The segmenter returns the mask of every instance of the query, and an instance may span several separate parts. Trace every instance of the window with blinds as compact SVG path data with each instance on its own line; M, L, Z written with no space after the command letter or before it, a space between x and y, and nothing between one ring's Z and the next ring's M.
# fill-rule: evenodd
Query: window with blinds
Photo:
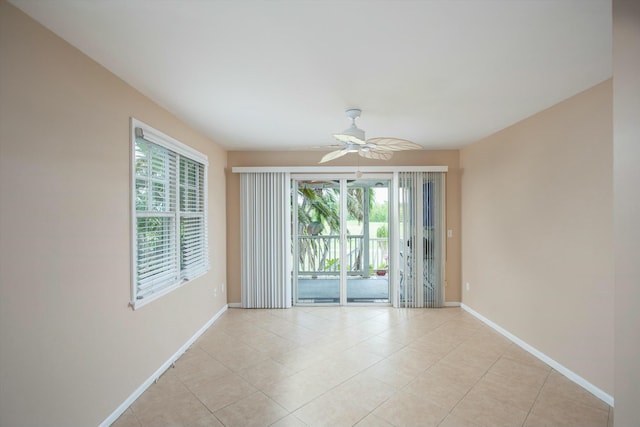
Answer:
M169 292L182 284L203 274L209 269L207 235L207 160L206 156L132 118L132 137L133 157L132 173L133 179L133 270L132 307L137 308Z

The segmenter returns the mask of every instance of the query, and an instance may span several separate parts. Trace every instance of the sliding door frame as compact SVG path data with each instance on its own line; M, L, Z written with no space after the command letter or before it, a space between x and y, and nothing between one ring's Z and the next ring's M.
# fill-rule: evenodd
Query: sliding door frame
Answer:
M291 180L292 204L297 203L295 196L297 190L298 182L304 180L339 180L339 192L340 248L339 265L341 266L339 274L339 303L319 303L307 304L298 302L298 269L297 265L299 253L298 224L297 208L292 210L292 227L293 251L292 270L293 304L302 306L307 305L319 306L324 305L378 305L383 305L387 303L348 303L347 286L348 278L347 257L347 198L348 184L347 179L380 179L389 181L389 205L393 204L391 187L394 179L394 174L377 172L361 174L351 173L291 173ZM389 274L389 304L390 306L394 287L393 280ZM388 238L390 253L394 240L391 231ZM390 273L396 269L393 258L389 266ZM390 225L393 224L390 207L388 220Z
M393 255L389 267L389 278L390 282L389 297L390 306L398 307L399 301L399 294L398 290L400 277L399 266L400 255L398 209L399 181L399 172L443 172L446 184L446 172L448 172L448 166L369 166L365 167L343 166L309 166L293 167L287 166L277 167L247 167L237 166L232 168L232 173L255 172L289 172L292 180L325 178L326 179L358 179L365 173L372 177L379 173L391 178L389 189L389 223L389 253ZM297 260L293 259L291 264L293 277L291 282L297 285L292 288L293 305L306 305L297 303L298 298L297 283L297 267L292 266ZM446 293L446 264L447 240L445 235L442 243L443 285L443 293ZM446 215L446 185L445 183L442 207L442 215ZM341 209L341 237L346 234L343 228L347 225ZM341 205L346 202L346 184L343 190L341 182ZM344 291L341 285L341 305L346 299L346 287ZM292 217L293 230L297 230L297 214ZM346 270L340 272L341 282L346 280ZM298 250L297 235L296 236L296 252L290 256L295 256ZM346 257L342 248L341 253L342 260ZM292 202L298 203L293 197L292 191Z

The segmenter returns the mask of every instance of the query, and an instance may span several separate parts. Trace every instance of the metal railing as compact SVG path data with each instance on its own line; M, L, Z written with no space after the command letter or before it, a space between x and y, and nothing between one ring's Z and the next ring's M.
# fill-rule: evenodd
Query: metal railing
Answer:
M298 237L298 275L337 274L340 270L340 235L303 235ZM380 267L388 264L388 238L369 238L367 243L364 235L348 235L346 239L347 267L347 274L367 276ZM368 246L368 254L363 253L366 246Z

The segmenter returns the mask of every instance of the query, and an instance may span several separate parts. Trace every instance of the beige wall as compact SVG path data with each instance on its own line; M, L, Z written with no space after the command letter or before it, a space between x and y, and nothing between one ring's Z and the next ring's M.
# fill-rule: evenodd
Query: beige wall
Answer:
M453 230L453 237L447 239L447 259L446 266L447 286L445 292L446 302L460 302L460 179L458 162L459 152L455 150L429 151L396 152L390 161L376 161L360 158L355 155L348 155L326 164L330 166L382 166L386 165L403 166L430 166L441 165L448 166L446 196L447 228ZM228 289L228 302L233 303L241 302L240 224L240 176L231 172L233 166L318 166L318 162L324 153L311 151L296 152L292 151L277 152L273 151L250 152L249 151L228 152L227 185L227 243L228 261L227 265Z
M0 2L0 426L96 426L103 421L226 303L224 295L213 298L213 288L226 281L225 211L223 207L226 153L11 5ZM130 291L130 115L137 118L207 154L210 162L209 176L211 273L134 312L128 306Z
M616 315L615 328L615 425L622 427L638 425L640 418L640 341L640 311L637 306L640 299L640 227L638 223L640 216L640 27L640 3L635 0L613 0L613 39L614 101L613 105L614 157L614 212L615 234L615 282L616 290L615 311Z
M609 394L613 395L613 311L612 142L612 84L609 80L461 150L462 188L462 261L463 303L488 318Z
M224 151L10 5L0 0L0 425L98 425L226 303L224 294L213 297L213 288L227 281L229 302L240 302L239 177L230 171L231 166L315 166L321 152L231 152L225 174L226 155ZM604 390L613 395L613 242L611 81L593 88L461 151L462 177L457 150L397 153L390 165L447 165L447 228L453 229L455 238L447 240L447 302L460 300ZM209 209L211 273L134 312L128 307L130 282L129 116L137 118L209 155ZM640 64L637 54L638 15L631 2L614 0L615 121L616 309L616 425L630 426L639 418L638 327L638 261L637 191L638 173L638 76ZM356 157L348 156L330 164L353 165ZM472 287L461 296L461 282L469 282ZM382 163L359 159L360 165L378 165ZM461 222L466 236L461 249ZM461 281L460 252L464 255Z

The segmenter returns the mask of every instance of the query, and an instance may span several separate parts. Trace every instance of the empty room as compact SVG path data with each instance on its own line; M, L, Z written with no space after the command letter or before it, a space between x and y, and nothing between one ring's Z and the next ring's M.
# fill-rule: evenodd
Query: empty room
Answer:
M190 0L0 0L0 426L392 426L515 426L632 427L640 420L640 315L639 212L640 6L633 0L218 1Z

